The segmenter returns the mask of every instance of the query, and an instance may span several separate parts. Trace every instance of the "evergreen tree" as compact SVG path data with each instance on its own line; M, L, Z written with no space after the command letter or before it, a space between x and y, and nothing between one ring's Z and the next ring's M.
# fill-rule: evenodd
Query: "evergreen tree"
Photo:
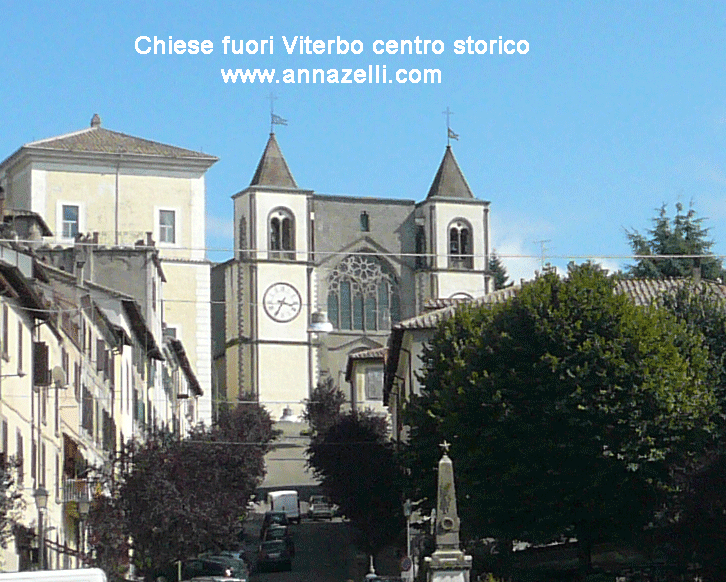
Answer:
M593 264L570 268L567 279L550 272L538 278L505 304L462 308L442 325L424 352L424 386L420 397L414 397L406 409L411 438L406 454L418 499L435 499L438 444L445 439L452 443L451 456L456 462L460 510L468 519L461 524L471 538L492 537L542 543L573 535L578 538L582 566L589 566L591 545L598 540L627 538L649 524L671 484L671 463L697 450L702 427L708 427L715 408L707 350L702 337L663 309L639 307L626 297L614 293L614 281Z
M633 253L637 256L635 265L627 267L626 271L628 276L640 278L689 277L694 274L694 270L700 268L700 276L705 279L714 280L724 277L724 272L721 261L712 255L711 250L714 242L708 238L708 229L702 226L703 218L698 218L692 207L685 213L682 203L676 203L676 215L672 219L668 216L665 203L660 209L658 214L653 220L653 228L648 231L648 236L644 236L637 231L626 232Z
M514 282L508 282L508 276L507 271L500 258L496 253L496 251L493 251L489 261L489 269L494 285L494 290L499 290L512 286Z

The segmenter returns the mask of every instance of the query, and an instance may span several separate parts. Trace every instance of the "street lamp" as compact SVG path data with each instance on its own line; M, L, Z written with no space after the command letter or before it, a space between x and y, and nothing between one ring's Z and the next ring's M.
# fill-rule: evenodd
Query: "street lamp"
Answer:
M81 524L80 533L80 552L82 561L85 563L86 545L86 528L87 520L90 510L90 500L85 496L78 501L78 510Z
M36 506L38 513L38 526L39 548L39 569L41 570L45 569L45 533L43 527L43 511L46 509L49 495L47 490L43 487L39 487L34 490L34 495Z
M412 503L410 499L406 499L406 500L403 506L403 512L406 519L406 542L407 546L406 555L409 560L411 560L411 570L412 578L415 578L415 572L413 560L411 556L411 534L410 529L412 510Z

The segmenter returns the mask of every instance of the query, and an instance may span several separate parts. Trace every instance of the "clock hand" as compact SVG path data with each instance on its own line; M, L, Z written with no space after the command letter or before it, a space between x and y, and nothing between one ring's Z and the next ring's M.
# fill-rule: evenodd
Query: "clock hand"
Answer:
M278 306L276 311L275 312L275 316L277 316L280 312L283 307L286 303L284 299L282 299L278 301Z

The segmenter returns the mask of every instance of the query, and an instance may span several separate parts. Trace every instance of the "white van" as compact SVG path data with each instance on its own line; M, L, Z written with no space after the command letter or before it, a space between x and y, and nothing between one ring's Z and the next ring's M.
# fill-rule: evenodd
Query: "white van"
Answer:
M31 581L44 582L107 582L107 578L105 574L101 569L95 568L83 568L85 569L29 571L8 573L0 573L0 582L27 582Z
M285 490L281 491L276 491L268 493L268 498L270 502L270 510L285 513L289 521L299 523L301 518L299 498L297 490Z

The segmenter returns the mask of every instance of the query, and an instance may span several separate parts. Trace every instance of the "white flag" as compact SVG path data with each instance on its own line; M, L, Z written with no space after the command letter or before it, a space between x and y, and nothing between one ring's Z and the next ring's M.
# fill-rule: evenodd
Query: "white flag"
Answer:
M448 138L456 140L458 140L459 136L458 134L454 132L451 128L448 128Z
M282 118L279 116L273 113L272 116L272 124L285 125L286 127L287 123L287 120Z

